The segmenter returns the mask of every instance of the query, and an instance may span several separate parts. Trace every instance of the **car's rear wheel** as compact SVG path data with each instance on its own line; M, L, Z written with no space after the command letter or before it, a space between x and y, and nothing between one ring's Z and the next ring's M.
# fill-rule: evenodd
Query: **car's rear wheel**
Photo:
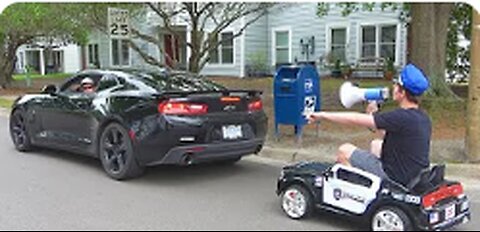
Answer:
M314 205L313 199L310 193L303 187L299 185L292 185L285 190L282 194L281 199L281 205L283 210L290 218L295 219L300 219L308 217L311 213L313 209Z
M126 129L118 123L110 123L103 131L100 138L99 151L99 156L104 169L109 176L117 180L122 180L136 177L142 175L145 168L137 163L133 150L132 141Z
M30 151L32 148L31 142L27 132L25 115L24 114L21 110L15 110L12 114L10 120L10 133L11 137L16 149L19 151L23 152Z
M371 229L374 231L412 231L412 223L409 217L405 213L404 211L396 207L382 207L376 211L371 220Z

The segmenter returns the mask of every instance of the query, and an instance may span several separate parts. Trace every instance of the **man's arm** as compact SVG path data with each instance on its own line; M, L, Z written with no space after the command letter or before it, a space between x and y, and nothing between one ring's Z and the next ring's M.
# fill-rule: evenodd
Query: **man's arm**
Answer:
M371 128L376 128L376 127L373 115L353 112L316 112L311 115L309 121L312 122L319 119L321 120L324 119L338 123L343 124L352 125L365 126Z

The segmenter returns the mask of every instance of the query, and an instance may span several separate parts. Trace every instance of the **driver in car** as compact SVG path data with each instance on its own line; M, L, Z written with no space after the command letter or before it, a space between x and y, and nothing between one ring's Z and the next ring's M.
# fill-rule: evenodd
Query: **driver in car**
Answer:
M374 140L371 144L371 151L362 150L355 146L349 143L344 144L339 147L337 154L337 161L348 166L353 166L376 175L385 179L389 178L405 186L424 169L429 167L430 163L429 156L431 132L431 121L429 117L419 106L419 97L429 88L429 81L422 71L412 64L408 64L402 71L398 79L394 82L393 89L393 100L397 102L398 108L389 112L379 112L376 103L370 104L367 108L367 113L345 112L317 112L312 114L308 119L310 123L320 119L324 119L343 124L363 126L383 130L384 134L383 140Z
M83 93L94 93L95 91L95 87L94 82L91 78L87 77L81 81L80 88Z

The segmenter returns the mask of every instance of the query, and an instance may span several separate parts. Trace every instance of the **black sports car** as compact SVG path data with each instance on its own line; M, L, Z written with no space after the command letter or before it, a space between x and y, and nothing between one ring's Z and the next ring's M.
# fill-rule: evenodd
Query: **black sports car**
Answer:
M175 164L186 165L214 161L236 162L246 155L259 152L262 148L267 130L267 118L263 110L260 91L231 90L196 75L183 72L130 70L126 71L102 70L87 70L79 73L70 78L58 88L53 85L46 86L40 94L28 94L17 99L14 104L10 119L10 131L16 150L27 151L37 146L66 150L99 158L107 174L114 179L123 179L135 177L143 173L145 167L162 164ZM88 77L93 82L94 92L86 91L81 84Z
M339 164L334 165L314 162L304 162L284 167L278 180L276 193L281 196L281 206L284 212L292 219L299 219L308 216L313 210L317 208L359 219L363 222L369 221L373 231L400 231L421 230L443 230L469 221L471 217L468 198L464 193L462 185L458 182L445 180L444 175L445 166L441 165L423 171L405 187L389 179L381 179L377 176L359 169Z

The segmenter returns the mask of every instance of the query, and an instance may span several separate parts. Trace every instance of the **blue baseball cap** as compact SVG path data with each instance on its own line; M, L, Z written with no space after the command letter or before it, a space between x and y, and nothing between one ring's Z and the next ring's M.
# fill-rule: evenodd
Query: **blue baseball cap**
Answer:
M415 96L419 96L423 94L429 87L429 82L428 78L424 75L422 71L412 64L409 64L404 67L405 68L401 71L400 76L396 82L402 86L405 89Z

